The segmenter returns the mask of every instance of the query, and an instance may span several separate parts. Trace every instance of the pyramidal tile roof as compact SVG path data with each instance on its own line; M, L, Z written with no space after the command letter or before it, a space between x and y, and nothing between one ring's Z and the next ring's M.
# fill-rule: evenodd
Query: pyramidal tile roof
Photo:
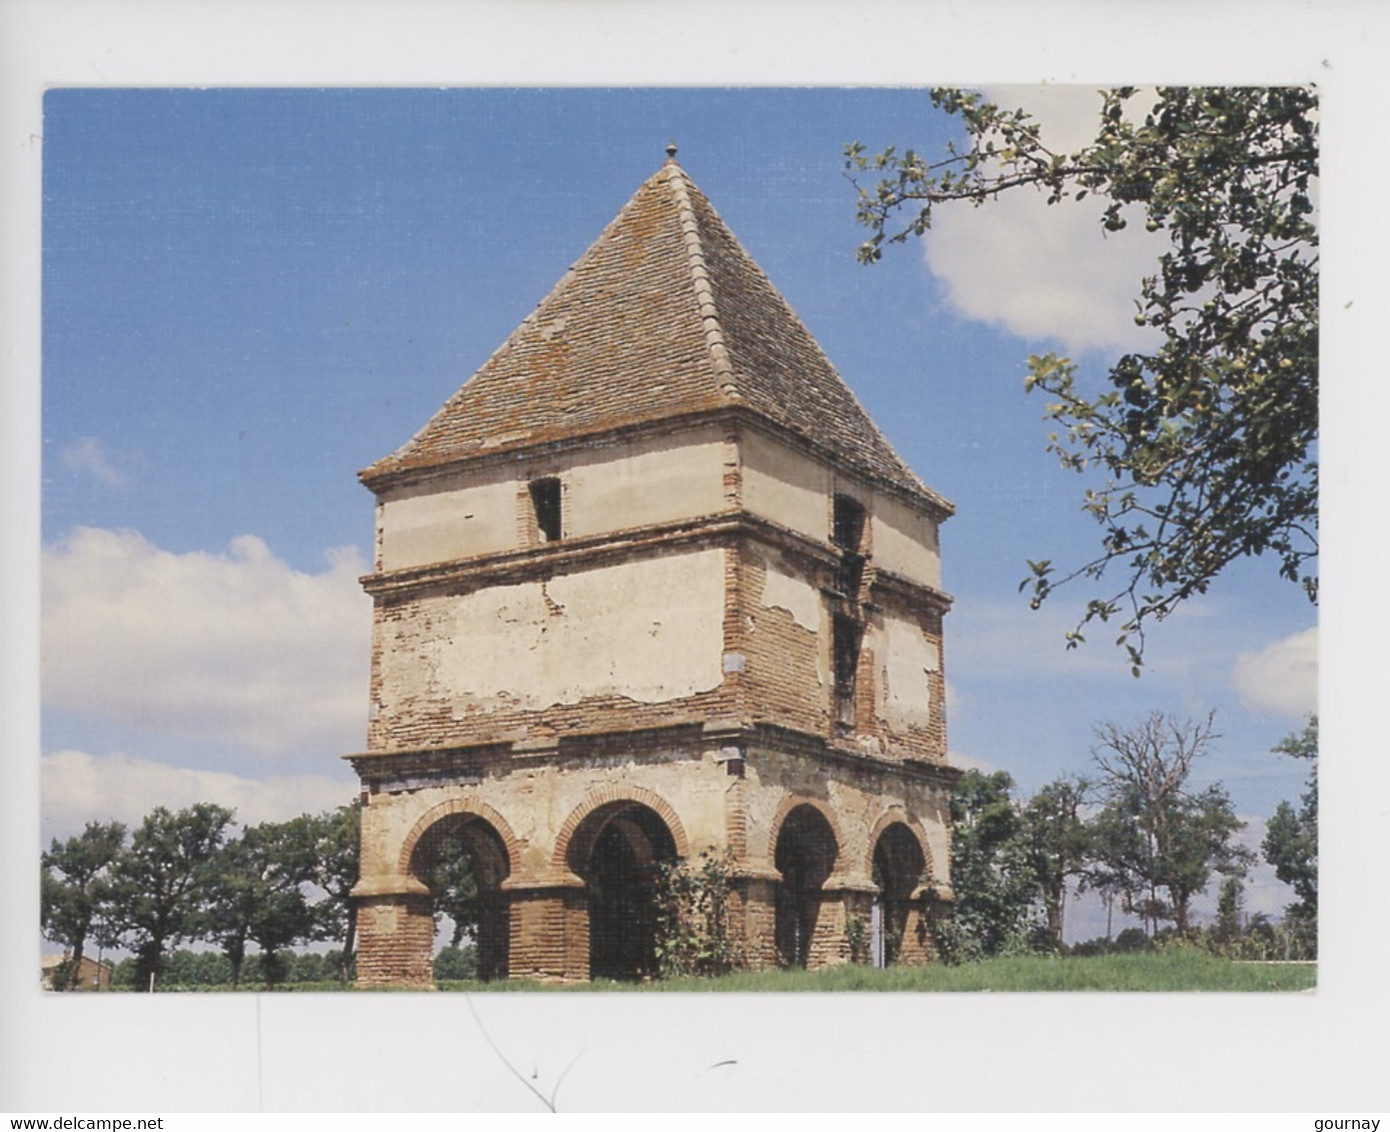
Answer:
M889 445L800 320L674 158L647 181L582 256L509 338L408 443L360 474L368 484L393 474L433 468L486 454L741 406L879 479L891 481L949 510L950 505L924 485Z

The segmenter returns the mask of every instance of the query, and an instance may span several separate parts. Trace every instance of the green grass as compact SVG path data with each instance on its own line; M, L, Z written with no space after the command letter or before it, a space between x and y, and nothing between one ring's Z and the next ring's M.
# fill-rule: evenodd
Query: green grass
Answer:
M1156 992L1283 992L1311 990L1317 984L1315 963L1266 965L1231 962L1193 949L1175 949L1156 953L1086 957L1010 957L949 967L875 969L854 964L818 971L768 971L739 973L717 979L686 979L639 983L539 984L517 979L491 983L444 982L439 989L449 991L517 992L522 991L711 993L858 991L895 992L1050 992L1075 991Z
M439 990L496 993L554 992L565 993L616 992L620 993L909 992L1291 992L1311 990L1316 986L1316 963L1265 964L1232 962L1193 948L1174 948L1156 952L1090 957L1008 957L951 967L940 964L924 968L898 967L881 970L852 964L818 971L776 971L743 972L716 979L681 979L643 983L617 983L543 984L520 979L483 983L472 981L443 981ZM327 993L356 990L333 981L284 983L272 993ZM230 987L188 987L189 993L230 993ZM244 982L239 989L244 992L264 992L264 985ZM167 993L185 989L166 986L157 989Z

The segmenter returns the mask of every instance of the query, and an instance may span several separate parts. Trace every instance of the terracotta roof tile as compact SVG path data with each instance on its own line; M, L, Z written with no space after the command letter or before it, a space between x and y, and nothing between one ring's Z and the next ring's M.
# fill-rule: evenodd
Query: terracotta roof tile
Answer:
M950 506L920 482L886 441L801 322L680 166L672 160L646 182L599 237L509 338L407 444L361 473L367 483L392 473L431 468L491 452L521 448L739 404L871 474Z

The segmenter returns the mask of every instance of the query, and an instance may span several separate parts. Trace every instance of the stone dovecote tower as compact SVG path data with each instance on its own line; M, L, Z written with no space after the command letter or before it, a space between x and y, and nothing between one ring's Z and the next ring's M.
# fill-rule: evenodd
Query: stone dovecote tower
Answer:
M376 497L376 565L364 583L375 604L368 750L350 757L364 787L358 976L361 985L429 985L432 959L431 863L447 839L466 849L479 888L477 941L483 977L635 977L653 972L655 863L727 851L738 874L730 924L751 965L830 965L850 958L849 938L869 928L884 962L927 962L929 918L950 895L944 683L938 527L953 510L898 458L796 316L671 155L511 337L408 443L360 474Z

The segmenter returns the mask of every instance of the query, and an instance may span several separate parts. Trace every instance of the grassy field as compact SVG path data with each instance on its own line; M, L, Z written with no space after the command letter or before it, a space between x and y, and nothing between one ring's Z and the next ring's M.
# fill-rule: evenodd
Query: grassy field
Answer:
M1315 989L1316 963L1244 963L1222 959L1195 948L1177 948L1155 952L1089 957L1009 957L951 967L940 965L923 968L898 967L880 970L854 964L818 971L767 971L739 973L720 978L615 983L543 984L520 979L492 982L442 981L440 990L494 993L542 992L551 993L724 993L898 992L1295 992ZM332 981L284 983L274 993L323 993L355 990ZM166 984L156 989L165 992L235 993L228 987L178 987ZM264 992L266 987L250 981L238 988L243 992Z
M514 980L493 983L445 982L440 989L450 991L516 992L520 991L717 993L854 991L863 992L1048 992L1071 991L1165 992L1283 992L1312 990L1317 982L1315 963L1279 964L1234 963L1190 948L1154 953L1080 958L1016 957L950 967L876 969L850 965L819 971L769 971L740 973L717 979L670 980L647 983L600 983L553 986Z

